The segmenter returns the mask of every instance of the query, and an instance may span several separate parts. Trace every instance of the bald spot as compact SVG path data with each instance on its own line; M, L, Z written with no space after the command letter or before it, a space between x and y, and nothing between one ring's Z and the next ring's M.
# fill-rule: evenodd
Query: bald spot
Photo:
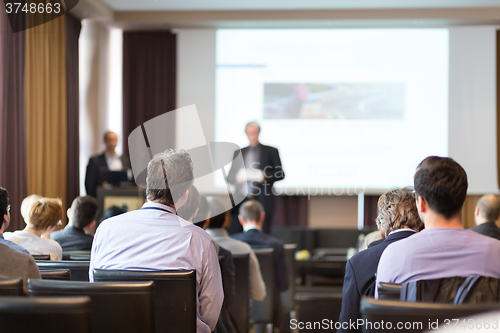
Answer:
M497 220L500 215L500 201L497 196L492 194L488 194L481 197L476 205L479 209L479 215L488 221L492 222Z

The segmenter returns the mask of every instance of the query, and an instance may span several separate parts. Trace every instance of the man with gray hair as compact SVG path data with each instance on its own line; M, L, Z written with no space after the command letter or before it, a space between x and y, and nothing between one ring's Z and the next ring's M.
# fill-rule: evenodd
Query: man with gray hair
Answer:
M93 242L89 272L90 282L94 281L94 269L129 270L196 270L197 288L197 333L209 333L214 330L219 316L223 300L223 293L221 273L213 239L202 229L178 216L177 211L187 200L190 188L194 181L193 164L190 155L184 151L167 150L164 152L156 154L147 167L146 189L147 201L141 209L116 216L103 221L98 228Z
M500 218L500 201L497 196L492 194L488 194L481 197L478 202L475 209L475 219L477 226L471 229L483 235L491 237L500 240L500 228L496 225L496 221Z

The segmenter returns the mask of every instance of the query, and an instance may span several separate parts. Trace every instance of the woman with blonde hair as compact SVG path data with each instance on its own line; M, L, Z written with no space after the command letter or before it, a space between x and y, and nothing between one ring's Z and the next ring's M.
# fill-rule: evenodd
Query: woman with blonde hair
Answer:
M42 235L51 233L60 222L63 213L61 200L53 198L39 198L31 203L28 214L27 225L25 229L9 233L4 233L5 238L24 247L33 255L45 255L49 254L51 260L62 260L62 248L56 241L42 237Z

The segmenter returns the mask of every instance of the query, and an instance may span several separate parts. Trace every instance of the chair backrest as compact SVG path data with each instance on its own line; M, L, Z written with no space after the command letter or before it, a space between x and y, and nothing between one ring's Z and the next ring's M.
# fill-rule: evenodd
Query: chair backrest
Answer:
M122 281L154 281L154 299L155 329L156 333L175 333L179 332L196 333L197 323L196 300L197 299L196 274L196 270L174 271L140 271L118 270L104 270L96 269L94 273L94 280L97 282Z
M149 281L143 282L127 282L97 283L30 279L28 285L30 296L89 296L91 300L91 318L90 316L91 330L94 333L121 333L125 332L136 333L154 333L153 306L153 282Z
M233 254L233 258L235 269L235 282L236 296L232 305L229 311L232 321L239 333L248 332L249 328L250 300L250 282L249 259L249 254Z
M297 249L297 244L285 244L284 247L286 264L288 268L289 289L281 293L281 297L283 305L284 312L289 312L295 309L295 300L296 282L295 284L296 276L296 272L295 253Z
M273 323L274 319L275 297L275 281L274 262L273 258L274 250L266 248L267 249L253 249L258 259L262 276L265 284L267 293L265 299L262 301L255 301L254 299L250 312L250 317L255 323L264 324Z
M89 282L89 269L90 261L66 261L36 261L37 265L40 270L68 269L70 271L70 275L71 281L78 281Z
M0 296L22 296L24 295L23 286L23 282L21 278L11 278L7 279L0 279Z
M30 297L0 297L0 320L2 332L17 333L36 332L67 333L71 327L71 333L90 333L90 299L87 297L47 297L40 298Z
M357 243L359 235L362 232L357 229L315 229L315 248L344 248L357 247Z
M69 256L69 260L74 261L90 261L91 257L91 255L89 254L81 254L79 255L71 255Z
M44 280L55 280L70 281L70 271L67 269L57 269L53 270L40 270L41 278Z
M49 254L45 255L38 255L32 254L31 256L36 260L50 260L50 256Z
M92 251L86 250L80 250L64 251L63 249L62 256L62 260L70 260L70 257L73 256L89 256L90 258L91 252Z
M379 282L377 286L378 290L378 299L385 300L400 300L401 286L401 284Z
M433 327L446 323L445 321L449 319L451 326L455 323L451 320L476 314L500 309L500 303L478 304L463 304L459 305L443 303L403 302L401 301L377 300L367 297L363 297L360 308L362 317L366 323L358 329L365 333L374 332L403 331L406 332L421 332L426 331Z

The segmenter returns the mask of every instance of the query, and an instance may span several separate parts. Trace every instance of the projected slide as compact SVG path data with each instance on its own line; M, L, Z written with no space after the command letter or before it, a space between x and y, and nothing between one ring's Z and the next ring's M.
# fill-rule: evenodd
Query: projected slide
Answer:
M448 64L449 34L447 29L399 29L345 30L334 29L330 30L218 30L216 50L216 93L215 140L233 142L242 147L249 145L243 130L246 123L256 119L261 125L260 143L278 147L287 178L275 184L278 193L297 194L328 194L328 190L335 190L335 194L346 194L364 190L380 191L413 184L413 175L418 164L427 155L448 155ZM215 183L219 188L226 185Z

